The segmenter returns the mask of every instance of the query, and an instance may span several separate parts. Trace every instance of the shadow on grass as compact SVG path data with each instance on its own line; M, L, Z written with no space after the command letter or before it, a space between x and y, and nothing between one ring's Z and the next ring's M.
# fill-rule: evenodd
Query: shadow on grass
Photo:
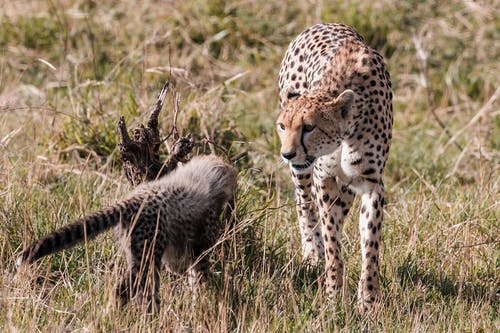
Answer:
M483 302L487 300L492 303L500 303L500 299L498 296L499 290L493 290L491 288L498 289L498 286L488 286L484 284L464 282L460 281L456 277L448 275L426 268L425 270L416 262L415 258L408 258L405 262L398 267L397 273L402 289L411 288L418 284L422 285L439 293L444 298L460 298L469 303L476 302Z

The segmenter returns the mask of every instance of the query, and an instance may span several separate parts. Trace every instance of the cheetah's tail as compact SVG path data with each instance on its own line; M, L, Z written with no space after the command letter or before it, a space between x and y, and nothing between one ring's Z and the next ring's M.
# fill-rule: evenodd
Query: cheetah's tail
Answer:
M114 226L122 219L130 219L131 210L125 208L126 203L122 202L106 208L77 220L73 224L66 225L33 243L29 246L17 257L16 266L18 267L26 263L31 263L43 257L54 253L64 249L70 248L83 241L93 239L99 234Z

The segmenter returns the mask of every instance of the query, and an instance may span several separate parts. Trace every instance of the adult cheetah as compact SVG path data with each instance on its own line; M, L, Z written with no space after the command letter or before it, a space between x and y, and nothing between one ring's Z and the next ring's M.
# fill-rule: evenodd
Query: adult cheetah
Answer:
M289 165L294 186L304 259L315 263L320 259L325 259L326 282L326 292L331 298L343 283L343 264L341 254L341 234L344 217L348 214L356 193L362 197L359 221L362 261L361 275L358 290L358 304L361 311L371 310L380 301L379 270L379 255L384 197L383 172L389 151L393 119L391 81L382 57L377 51L369 47L358 33L351 27L341 24L325 24L321 23L308 28L292 41L281 64L279 75L280 113L277 120L277 129L281 142L281 156ZM315 215L319 209L320 224Z

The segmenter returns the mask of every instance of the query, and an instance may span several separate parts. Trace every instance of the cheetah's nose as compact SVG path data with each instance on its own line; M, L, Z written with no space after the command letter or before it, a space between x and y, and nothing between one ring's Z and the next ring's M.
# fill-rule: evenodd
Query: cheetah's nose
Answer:
M289 160L290 160L296 156L296 152L282 152L281 154L284 159Z

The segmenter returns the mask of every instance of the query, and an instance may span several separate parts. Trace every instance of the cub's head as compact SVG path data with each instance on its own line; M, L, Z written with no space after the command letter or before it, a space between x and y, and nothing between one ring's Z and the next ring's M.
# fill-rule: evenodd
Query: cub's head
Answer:
M337 98L326 92L320 91L309 92L302 95L288 93L283 102L283 106L276 123L278 132L281 142L281 155L284 160L291 165L296 173L302 173L308 170L317 158L334 152L339 146L346 128L347 123L351 117L351 109L356 94L351 90L344 90Z

